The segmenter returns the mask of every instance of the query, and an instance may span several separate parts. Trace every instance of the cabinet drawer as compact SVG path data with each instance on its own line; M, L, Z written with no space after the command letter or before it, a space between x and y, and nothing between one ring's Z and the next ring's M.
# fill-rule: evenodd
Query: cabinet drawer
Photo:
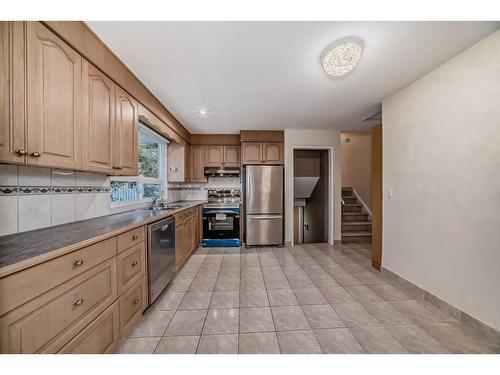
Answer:
M122 295L119 300L120 310L120 325L121 337L125 337L131 330L142 314L147 305L146 281L144 277L143 277Z
M52 353L56 352L117 299L116 276L116 260L114 258L106 261L9 313L0 319L0 352L11 353Z
M117 346L120 338L119 333L119 305L117 301L112 305L98 317L81 332L59 351L59 353L72 354L94 354L113 353Z
M145 274L145 243L143 242L121 253L117 257L117 265L118 287L118 295L121 295L125 291Z
M117 249L119 253L123 251L140 242L144 241L144 226L134 229L117 236Z
M0 315L5 313L80 274L109 258L113 257L116 253L116 238L111 238L106 240L70 253L8 276L0 279Z
M190 216L191 216L197 213L197 207L193 207L188 209L187 209L176 214L175 215L176 225L181 223L184 220Z

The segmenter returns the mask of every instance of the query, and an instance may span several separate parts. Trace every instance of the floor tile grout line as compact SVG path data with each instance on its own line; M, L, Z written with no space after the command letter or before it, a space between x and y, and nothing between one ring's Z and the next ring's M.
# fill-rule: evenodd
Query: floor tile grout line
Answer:
M275 330L274 332L278 346L278 347L280 354L283 354L281 348L281 344L280 344L277 332L277 329L270 301L266 283L265 280L265 278L263 277L266 294L267 299L269 304L269 308L271 315L271 316ZM261 273L262 271L262 265L259 257L257 257L261 268Z
M184 293L184 295L181 301L175 310L174 314L173 314L171 319L164 332L162 337L158 342L154 349L153 353L155 353L163 337L167 337L165 335L176 314L179 309L179 307L184 299L194 279L198 273L201 266L205 260L206 256L206 254L202 254L204 255L203 260L197 270L188 287ZM193 252L193 255L198 251L199 247Z
M201 337L203 334L208 316L210 310L208 307L202 327L197 345L195 350L195 354L197 354L198 353L199 347L201 341ZM222 263L222 259L217 270L217 277L215 278L217 282L220 272L220 268ZM215 285L214 283L214 288L212 291L211 297L209 303L209 307L212 301L214 292L215 292ZM207 258L209 254L210 253L207 253ZM204 262L206 259L205 257L205 259Z

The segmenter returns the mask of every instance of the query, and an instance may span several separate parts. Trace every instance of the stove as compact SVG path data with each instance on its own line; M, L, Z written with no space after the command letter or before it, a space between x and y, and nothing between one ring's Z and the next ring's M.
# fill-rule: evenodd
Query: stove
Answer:
M208 201L203 206L202 212L203 216L203 238L202 242L204 247L240 247L240 189L223 189L212 189L208 190Z

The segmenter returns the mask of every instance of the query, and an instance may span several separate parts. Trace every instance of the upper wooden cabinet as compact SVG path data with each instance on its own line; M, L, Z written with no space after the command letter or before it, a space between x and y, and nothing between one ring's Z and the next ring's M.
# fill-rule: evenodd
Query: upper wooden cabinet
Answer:
M0 22L0 162L25 164L75 170L86 170L110 174L137 175L138 165L138 102L98 69L84 59L66 43L40 22Z
M24 64L25 60L24 29L23 22L12 22L2 21L0 24L0 161L12 163L25 163L26 159L25 132L25 85Z
M206 156L205 167L220 167L224 166L239 167L240 165L240 147L231 145L232 146L224 145L206 145Z
M206 155L205 146L199 145L191 145L191 154L190 158L191 164L191 176L190 182L205 182L204 170L205 166L205 153Z
M27 118L27 163L34 165L76 169L81 169L81 136L82 106L82 59L80 55L39 22L26 22L26 36Z
M240 165L240 146L224 146L224 165L226 166L239 167Z
M210 167L216 167L221 166L224 162L224 146L220 145L208 145L206 146L205 147L205 151L206 155L205 166Z
M242 148L241 152L242 156L242 164L283 164L283 143L279 142L255 142L242 142Z
M283 143L279 142L263 142L262 149L262 162L268 164L283 164Z
M88 62L84 60L82 65L83 71L83 104L82 147L82 169L93 171L97 171L110 174L116 171L113 167L114 155L115 121L115 84L109 78Z
M136 100L118 86L116 88L115 98L116 96L115 151L115 159L114 166L120 175L134 176L138 174L138 106Z

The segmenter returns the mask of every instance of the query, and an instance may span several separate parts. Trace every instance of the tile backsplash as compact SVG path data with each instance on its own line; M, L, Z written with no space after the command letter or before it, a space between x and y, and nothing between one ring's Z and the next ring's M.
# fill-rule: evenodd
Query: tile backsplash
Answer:
M214 178L208 178L207 183L193 183L171 184L168 185L168 193L169 197L174 194L179 198L175 200L207 200L208 189L220 188L237 189L241 189L242 184L238 177L216 177Z
M95 173L77 172L46 168L0 164L0 235L4 235L36 229L99 216L110 214L110 183L107 175Z

